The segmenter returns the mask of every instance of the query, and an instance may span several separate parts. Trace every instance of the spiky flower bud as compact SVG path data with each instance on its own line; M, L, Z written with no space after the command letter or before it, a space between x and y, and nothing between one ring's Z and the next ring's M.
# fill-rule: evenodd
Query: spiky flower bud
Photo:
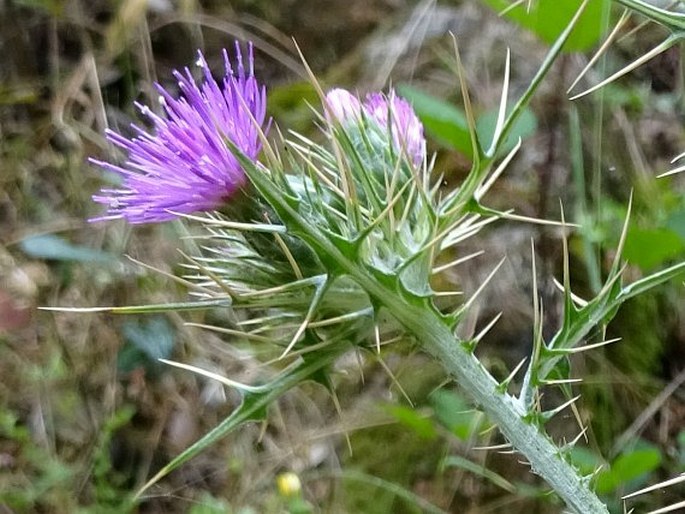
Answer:
M345 89L337 88L328 92L325 99L327 111L332 116L341 123L345 123L351 121L359 120L361 115L362 105L358 98Z
M423 126L409 103L404 99L400 97L391 89L387 96L381 93L372 93L367 96L364 103L364 110L382 127L389 127L395 149L406 154L410 160L415 166L419 166L424 161L426 154L426 143Z
M347 90L337 88L328 92L326 96L326 111L347 128L362 121L362 118L369 121L384 134L390 134L392 145L395 151L403 153L414 166L421 166L426 156L426 144L423 127L410 104L391 89L387 95L378 92L368 94L362 103L359 99Z

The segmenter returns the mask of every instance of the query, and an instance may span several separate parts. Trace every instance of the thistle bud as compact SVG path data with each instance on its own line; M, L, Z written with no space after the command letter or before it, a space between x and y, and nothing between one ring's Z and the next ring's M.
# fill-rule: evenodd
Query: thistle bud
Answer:
M347 128L351 127L373 129L381 134L380 140L386 144L391 143L394 151L404 154L409 162L416 166L420 166L426 157L426 145L423 126L409 103L404 99L400 97L391 89L387 95L378 92L367 95L363 103L347 90L337 88L328 92L325 99L327 115L340 123ZM377 139L370 137L367 133L367 139Z
M394 146L397 151L404 152L408 158L415 166L419 166L424 161L426 154L426 141L424 135L423 126L409 103L404 99L400 97L391 89L387 96L380 93L374 93L367 95L364 104L365 112L382 127L387 128L391 132Z
M337 88L328 92L325 99L327 114L331 116L341 124L345 124L350 121L360 120L362 107L358 98L345 89Z

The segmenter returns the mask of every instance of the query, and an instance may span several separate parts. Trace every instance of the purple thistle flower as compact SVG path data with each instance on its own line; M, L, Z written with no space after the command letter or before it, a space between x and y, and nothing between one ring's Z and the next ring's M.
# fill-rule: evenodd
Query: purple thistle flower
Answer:
M187 67L183 73L176 70L172 73L177 80L181 94L177 100L160 85L156 84L164 111L164 116L155 115L147 106L135 103L141 113L153 123L152 133L132 124L136 135L129 139L110 130L106 133L108 140L128 153L128 160L121 166L94 159L89 161L105 170L115 172L124 178L120 189L103 188L99 194L92 197L94 201L108 206L107 214L89 221L97 221L123 218L132 223L160 222L175 218L174 213L189 213L217 208L245 183L244 171L226 144L229 139L249 158L256 159L261 147L259 136L260 128L264 126L266 106L266 90L254 78L252 44L248 46L247 70L244 65L240 45L236 42L237 73L233 70L227 52L223 52L226 73L220 86L214 79L203 55L199 50L197 63L203 70L203 82L198 85Z
M325 99L328 112L342 124L359 123L363 113L367 118L374 121L380 129L386 132L390 130L393 146L397 151L405 153L410 161L416 166L420 166L424 161L426 154L426 144L423 126L409 103L404 99L396 95L395 91L391 89L387 95L380 93L372 93L367 95L363 103L355 96L346 90L337 88L328 92Z
M426 154L426 142L422 125L409 102L395 94L394 90L391 89L387 96L380 93L372 93L367 96L364 102L364 108L368 115L384 128L388 127L391 132L395 149L404 152L415 166L420 166L424 161Z
M345 89L337 88L329 91L326 95L325 100L328 113L340 122L348 120L356 120L360 119L362 106L358 98Z

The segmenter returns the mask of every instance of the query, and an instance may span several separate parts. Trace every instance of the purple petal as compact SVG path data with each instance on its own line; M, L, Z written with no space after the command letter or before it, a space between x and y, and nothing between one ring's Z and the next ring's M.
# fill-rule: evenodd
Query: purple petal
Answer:
M327 112L340 123L345 123L350 121L354 122L360 119L362 107L358 98L345 89L337 88L327 92L325 99Z
M377 93L368 94L364 102L364 108L367 114L383 128L388 127L392 134L394 147L399 151L404 152L415 166L419 166L424 161L426 154L426 144L423 127L410 104L404 99L400 97L391 89L388 95Z

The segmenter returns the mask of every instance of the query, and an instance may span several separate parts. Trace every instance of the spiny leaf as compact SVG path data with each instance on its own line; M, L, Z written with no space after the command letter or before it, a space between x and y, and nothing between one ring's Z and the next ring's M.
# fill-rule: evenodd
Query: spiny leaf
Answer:
M137 499L149 488L167 475L246 422L264 419L267 407L283 395L287 391L313 376L322 369L330 365L339 354L338 352L329 351L320 353L317 358L306 361L300 361L287 368L268 383L260 387L260 391L245 392L242 403L236 408L234 412L208 433L177 456L146 483L136 494Z
M571 318L568 325L564 324L554 337L550 343L548 355L540 364L537 370L542 381L551 373L562 357L554 351L562 349L568 349L576 347L585 336L595 327L599 324L606 324L613 318L619 308L626 300L643 293L665 282L685 273L685 263L680 263L646 277L626 286L622 287L620 281L620 275L615 276L607 281L598 295L585 306L579 309L574 309L574 314Z
M637 59L609 77L592 87L570 98L570 100L576 100L593 92L605 86L630 72L656 56L664 52L680 41L685 35L682 33L677 33L671 35L661 43L648 52L642 55Z
M681 31L685 30L685 14L678 12L668 11L650 3L640 0L614 0L618 3L674 31Z
M203 300L188 302L182 302L162 304L155 304L135 306L111 307L89 307L85 308L77 307L40 307L40 310L60 312L71 312L88 313L105 312L115 314L147 314L171 312L184 311L205 310L214 307L230 307L232 303L231 298L216 298L218 299Z

